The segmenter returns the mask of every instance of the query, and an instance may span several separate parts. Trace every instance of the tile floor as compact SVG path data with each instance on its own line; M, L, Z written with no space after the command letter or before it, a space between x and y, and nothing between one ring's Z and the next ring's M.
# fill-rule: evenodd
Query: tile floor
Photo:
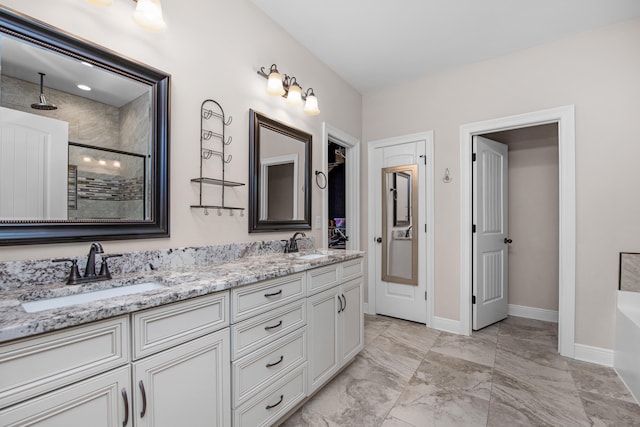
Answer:
M380 316L366 316L365 321L365 348L347 368L283 423L285 427L302 426L379 426L383 427L478 426L640 426L640 408L612 369L564 358L557 354L557 324L513 317L475 333L470 337L451 334L430 329L418 324Z

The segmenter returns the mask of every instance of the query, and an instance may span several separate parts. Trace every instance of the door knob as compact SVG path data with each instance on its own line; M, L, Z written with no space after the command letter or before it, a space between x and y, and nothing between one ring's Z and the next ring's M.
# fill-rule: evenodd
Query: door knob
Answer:
M382 237L377 237L376 240L377 243L382 243Z
M504 243L506 244L510 244L512 243L512 239L506 238L504 238Z

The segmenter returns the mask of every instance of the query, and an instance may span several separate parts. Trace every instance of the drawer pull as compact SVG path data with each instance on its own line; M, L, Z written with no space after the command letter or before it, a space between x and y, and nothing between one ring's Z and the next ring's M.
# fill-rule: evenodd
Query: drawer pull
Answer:
M346 298L344 294L342 294L342 298L344 303L343 306L342 311L345 311L347 306L346 303Z
M282 294L282 289L278 290L277 292L264 294L265 297L270 297L277 296L281 294Z
M281 326L283 323L281 319L278 323L278 324L271 326L266 326L264 329L268 331L269 330L277 328Z
M129 417L129 406L127 393L125 388L121 389L121 393L124 403L125 415L124 420L121 427L125 427L128 423Z
M141 379L139 382L139 387L141 392L143 404L142 402L142 409L140 415L141 418L145 417L147 405L146 393L143 382Z
M282 403L284 395L281 395L279 401L276 403L272 405L267 405L265 409L268 410L272 409L278 406Z
M279 360L277 362L271 363L269 363L265 366L268 368L275 366L279 364L283 361L283 355L281 355Z

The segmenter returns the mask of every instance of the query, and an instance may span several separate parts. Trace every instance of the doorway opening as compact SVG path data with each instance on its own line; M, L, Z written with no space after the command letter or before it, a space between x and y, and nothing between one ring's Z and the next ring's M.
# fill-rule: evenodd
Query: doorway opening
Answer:
M346 249L348 238L346 223L346 161L347 159L346 148L335 142L330 138L328 145L327 178L328 206L328 224L327 247L330 249Z
M325 181L316 174L316 182L323 192L322 226L318 220L316 227L322 229L322 247L334 249L360 250L360 233L358 220L360 213L360 141L352 136L326 123L323 123L323 172L325 176Z
M504 180L507 189L499 201L504 207L505 219L500 221L505 235L496 236L484 232L486 221L479 221L478 208L487 204L479 201L479 194L475 193L474 221L476 232L474 236L474 266L473 293L476 303L472 305L474 331L511 315L550 322L558 323L558 244L559 240L558 207L559 194L558 175L558 123L545 124L478 135L478 146L484 146L485 141L503 148L506 153L507 172ZM505 278L500 274L492 278L482 273L487 256L487 247L495 246L482 239L493 239L499 250L499 260L504 263ZM483 166L477 163L487 155L476 151L475 170L484 170ZM498 289L505 294L500 298L488 299L490 289ZM487 178L479 178L474 187L474 193Z
M572 358L575 354L575 266L576 244L575 139L575 119L574 106L567 106L480 122L461 126L460 141L461 162L460 167L461 190L460 235L461 242L460 273L461 280L460 293L460 334L471 335L472 291L472 263L473 251L471 230L473 225L472 210L472 141L474 136L490 133L553 123L557 123L558 133L558 286L558 348L561 355Z

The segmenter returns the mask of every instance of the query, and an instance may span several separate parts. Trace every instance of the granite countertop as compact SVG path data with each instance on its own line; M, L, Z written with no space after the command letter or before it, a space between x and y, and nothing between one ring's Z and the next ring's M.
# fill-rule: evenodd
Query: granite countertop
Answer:
M0 296L0 343L12 340L104 319L234 288L351 259L362 257L364 252L356 251L328 251L314 250L291 254L278 253L240 258L223 264L181 267L163 271L153 271L116 277L112 280L80 285L67 285L63 283L40 284L2 292ZM135 294L110 298L32 313L28 313L22 308L21 302L70 295L151 281L161 284L162 288ZM299 259L307 253L323 253L327 256L311 259Z

